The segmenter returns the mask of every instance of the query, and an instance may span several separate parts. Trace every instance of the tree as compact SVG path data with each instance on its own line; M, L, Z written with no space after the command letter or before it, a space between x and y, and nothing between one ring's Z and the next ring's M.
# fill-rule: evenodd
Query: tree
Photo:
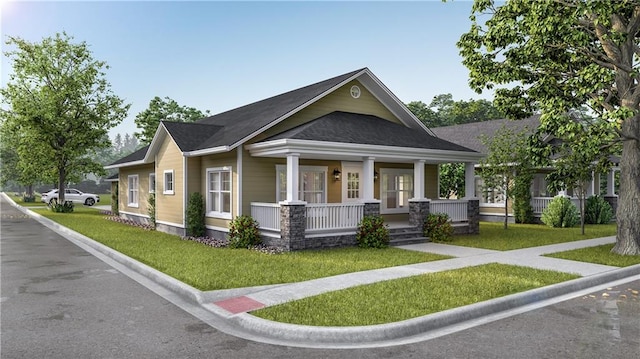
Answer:
M481 168L480 173L484 183L485 189L502 190L504 198L504 229L508 229L508 202L509 198L513 197L512 190L515 184L515 180L517 176L530 174L532 170L531 160L529 158L529 148L528 150L529 137L526 130L518 132L506 127L502 127L490 138L484 136L480 139L488 149L487 156L480 161Z
M123 150L123 142L122 137L120 133L117 133L115 137L113 143L112 141L112 145L114 152L118 153Z
M149 144L153 138L158 127L161 121L194 122L209 115L209 109L204 112L192 107L181 106L174 100L168 97L162 99L156 96L150 102L148 108L138 114L135 119L135 123L141 131L134 134L144 145Z
M499 119L504 117L500 111L488 100L484 100L454 101L452 94L442 94L434 97L429 105L421 101L414 101L407 104L408 109L420 120L428 127L436 127ZM439 173L440 197L449 198L454 194L459 198L465 196L465 178L464 165L459 163L449 163L440 165Z
M495 104L511 118L523 118L536 111L542 113L541 122L545 131L559 138L575 136L574 123L567 115L569 110L586 106L595 114L595 119L590 125L592 133L599 134L585 139L582 148L606 149L617 143L622 142L620 190L617 215L617 238L613 253L640 256L640 100L639 71L640 1L632 1L508 1L497 8L492 0L476 0L472 8L470 31L462 36L458 42L464 65L470 70L470 86L478 92L495 89Z
M67 181L78 180L85 173L100 173L104 171L101 165L89 159L93 150L110 146L107 135L108 130L121 122L126 115L129 105L125 105L122 99L112 94L104 72L108 67L105 62L95 60L85 42L73 43L73 38L65 33L44 39L40 42L32 43L17 37L8 37L7 45L16 47L5 53L12 62L13 71L5 88L0 89L3 101L10 108L2 111L3 126L19 127L20 135L16 144L21 163L30 163L41 166L40 171L56 171L60 201L64 201L64 189ZM37 150L30 146L38 145Z
M439 166L439 195L443 198L450 198L454 196L461 198L465 196L465 168L463 163L444 163Z

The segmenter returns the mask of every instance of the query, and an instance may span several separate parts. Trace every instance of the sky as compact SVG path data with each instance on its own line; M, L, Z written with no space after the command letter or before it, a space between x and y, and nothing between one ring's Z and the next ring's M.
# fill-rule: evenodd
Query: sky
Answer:
M147 108L152 97L170 97L182 105L218 113L365 67L369 68L402 102L421 101L429 104L434 96L451 92L454 100L491 99L492 93L477 94L468 87L468 71L462 63L456 44L461 35L470 29L471 1L451 0L443 1L316 1L191 1L93 1L37 2L0 0L2 52L9 49L5 43L7 36L16 36L35 43L64 31L77 41L89 44L94 57L110 65L106 75L113 92L131 105L127 118L110 132L111 136L135 132L134 116ZM7 83L12 64L3 55L1 72L2 86Z

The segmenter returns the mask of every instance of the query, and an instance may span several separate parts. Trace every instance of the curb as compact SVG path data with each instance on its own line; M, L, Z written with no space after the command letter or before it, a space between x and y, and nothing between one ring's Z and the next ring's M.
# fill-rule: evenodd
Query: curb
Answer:
M357 348L399 344L404 340L436 330L474 320L487 316L525 306L630 277L640 276L640 264L613 270L602 273L481 302L403 321L378 325L346 327L320 327L290 324L270 321L245 313L230 316L223 314L223 310L211 304L213 300L248 291L255 291L259 287L235 289L224 293L203 292L138 261L15 203L9 196L1 194L16 208L81 247L88 247L162 286L189 301L198 304L239 332L234 334L248 339L274 344L305 347L316 347Z
M274 322L256 317L246 313L240 314L229 319L239 326L255 335L273 340L280 340L296 342L311 342L314 347L321 346L353 346L356 342L359 347L367 344L371 345L382 342L404 339L431 331L473 320L490 315L525 306L537 302L550 299L629 277L640 275L640 264L595 275L584 277L499 298L473 304L399 322L368 326L346 327L318 327Z
M47 218L24 207L18 205L9 197L4 193L1 194L16 208L20 211L28 215L42 224L68 239L78 246L87 246L113 260L163 286L173 292L192 302L200 304L204 303L202 292L184 283L134 259L110 248L92 239L59 224Z

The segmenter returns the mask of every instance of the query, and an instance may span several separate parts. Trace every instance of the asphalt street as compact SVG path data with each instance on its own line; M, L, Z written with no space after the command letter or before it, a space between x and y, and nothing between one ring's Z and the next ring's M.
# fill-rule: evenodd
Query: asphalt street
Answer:
M634 358L640 356L640 300L634 292L640 290L640 281L629 282L588 294L553 305L414 344L367 349L304 349L263 344L245 340L218 331L196 317L184 303L179 307L100 260L12 207L3 199L1 205L0 250L1 272L0 301L0 358L319 358L613 358Z

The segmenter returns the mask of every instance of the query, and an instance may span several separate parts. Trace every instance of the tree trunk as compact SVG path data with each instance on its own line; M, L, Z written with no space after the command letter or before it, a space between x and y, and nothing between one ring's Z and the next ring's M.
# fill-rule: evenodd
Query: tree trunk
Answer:
M622 134L631 137L635 137L635 139L626 139L623 144L622 156L620 162L620 186L618 202L618 206L616 214L617 222L617 237L616 244L612 250L613 253L625 255L640 255L640 139L640 116L636 114L636 117L626 119L622 125Z
M508 200L509 196L508 186L508 182L506 187L505 185L505 203L504 210L505 208L504 223L504 228L505 230L508 229Z
M65 200L65 190L66 172L64 168L59 168L58 171L59 176L58 181L58 203L60 204L64 204Z
M585 194L583 193L582 192L579 199L580 207L581 229L581 234L584 235L585 235L585 202L584 204Z

